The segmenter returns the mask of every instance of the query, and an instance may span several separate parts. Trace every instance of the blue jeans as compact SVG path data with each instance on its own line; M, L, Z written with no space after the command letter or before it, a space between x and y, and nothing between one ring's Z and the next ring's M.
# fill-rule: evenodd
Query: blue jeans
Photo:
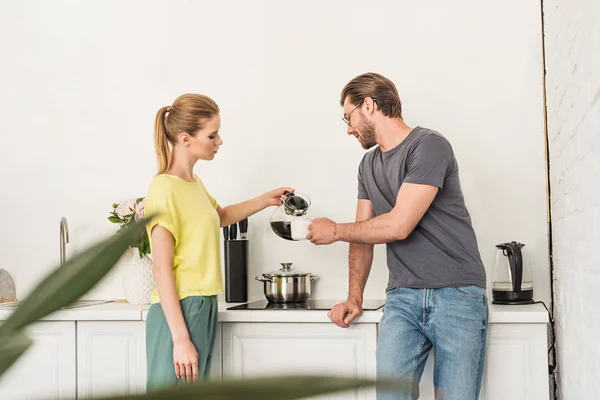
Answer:
M451 400L478 400L484 365L488 319L488 305L485 289L475 286L432 289L397 288L388 292L382 318L379 326L377 354L377 376L381 379L391 379L405 382L409 389L405 392L392 392L378 387L377 400L413 400L419 398L419 384L429 352L433 349L434 359L434 367L433 376L436 399Z

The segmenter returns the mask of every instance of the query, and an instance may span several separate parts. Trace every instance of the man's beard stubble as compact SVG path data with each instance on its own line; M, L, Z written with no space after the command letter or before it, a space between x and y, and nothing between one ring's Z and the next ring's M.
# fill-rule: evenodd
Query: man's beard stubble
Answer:
M366 150L371 148L376 145L376 139L374 127L372 123L365 118L362 116L358 131L358 139L362 147Z

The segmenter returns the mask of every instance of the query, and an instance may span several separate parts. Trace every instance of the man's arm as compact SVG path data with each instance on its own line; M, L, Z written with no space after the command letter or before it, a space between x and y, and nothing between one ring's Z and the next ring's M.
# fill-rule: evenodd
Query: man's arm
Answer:
M349 248L349 286L348 299L356 301L360 306L362 303L364 290L372 265L374 244L350 243ZM368 221L374 217L374 212L371 200L358 200L356 216L356 222Z
M328 314L332 322L341 327L347 328L352 321L357 317L362 314L362 306L364 290L372 265L373 255L373 244L368 244L350 243L349 248L349 288L347 301L335 305ZM365 221L374 217L374 211L370 200L359 199L357 204L356 219L357 222Z
M328 244L338 241L343 241L357 243L381 244L406 239L415 228L430 206L438 192L443 186L447 175L456 171L454 156L449 142L441 136L431 134L421 139L411 152L407 162L407 171L399 190L394 208L390 212L378 216L367 221L345 224L338 224L326 218L317 219L312 221L308 238L314 244Z
M424 184L403 183L398 194L395 207L389 212L364 221L352 223L336 223L326 218L319 218L311 221L307 238L313 243L319 245L342 241L360 244L381 244L406 239L415 228L431 204L438 191L438 187Z
M379 244L406 239L417 225L433 201L439 189L435 186L409 183L403 183L398 194L395 207L389 212L368 220L360 222L336 224L335 235L336 240L357 243Z

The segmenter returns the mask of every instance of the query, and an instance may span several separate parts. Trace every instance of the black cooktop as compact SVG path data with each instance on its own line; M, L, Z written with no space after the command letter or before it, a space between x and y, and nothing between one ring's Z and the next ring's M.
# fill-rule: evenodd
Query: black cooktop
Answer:
M227 310L330 310L334 305L344 301L342 300L312 300L310 299L303 303L279 303L269 302L266 300L261 300L228 307ZM363 310L366 311L379 310L384 304L384 300L363 300Z

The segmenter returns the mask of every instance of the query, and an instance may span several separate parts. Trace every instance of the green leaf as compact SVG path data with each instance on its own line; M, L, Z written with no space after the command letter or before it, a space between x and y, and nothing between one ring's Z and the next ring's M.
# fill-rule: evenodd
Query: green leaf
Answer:
M272 377L237 380L211 381L202 381L192 384L181 384L176 387L152 391L142 395L132 396L117 396L99 398L103 400L192 400L200 399L223 400L288 400L303 399L308 397L346 391L375 385L392 389L397 393L406 392L408 386L408 382L390 381L380 381L328 376L274 376Z
M9 369L18 358L30 347L33 342L27 335L21 332L16 332L14 333L8 333L4 336L0 337L0 376Z
M144 242L144 250L146 254L151 254L150 242L148 237L146 234Z
M126 250L134 243L139 233L145 229L146 220L142 220L137 223L131 225L118 234L110 237L74 256L61 267L56 268L32 291L32 295L23 300L21 304L0 327L0 337L6 332L16 331L45 316L75 301L88 291L107 274L118 261Z
M109 221L113 222L114 223L121 223L122 221L118 217L111 216L107 218L110 220Z

